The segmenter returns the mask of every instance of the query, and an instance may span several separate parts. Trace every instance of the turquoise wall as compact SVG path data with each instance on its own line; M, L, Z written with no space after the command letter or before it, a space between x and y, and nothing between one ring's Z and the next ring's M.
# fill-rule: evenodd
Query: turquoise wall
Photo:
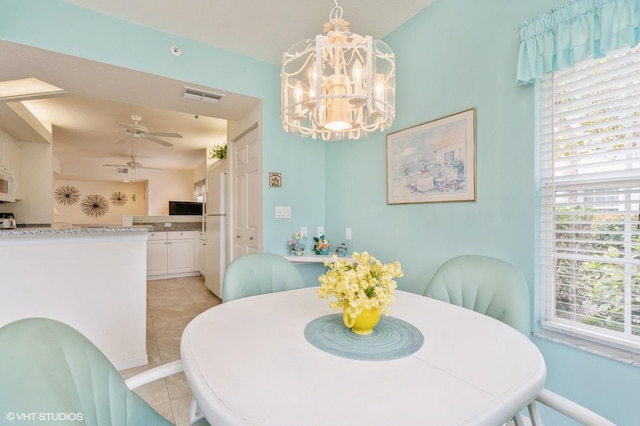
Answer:
M525 274L534 301L534 236L535 214L533 87L516 87L515 78L520 23L564 1L550 0L437 1L384 39L397 55L397 119L390 131L361 140L327 143L294 137L281 131L279 115L279 67L216 48L79 9L58 0L3 0L3 12L0 16L0 38L259 98L263 100L264 176L270 171L283 171L284 188L264 188L264 250L284 254L286 239L301 226L307 226L311 235L319 224L325 226L327 237L336 244L344 240L345 227L352 227L353 240L347 243L351 251L368 251L384 261L400 260L406 276L398 282L402 289L420 293L437 267L448 258L461 254L476 253L499 257L515 264ZM386 205L386 134L467 109L477 108L477 202L395 205ZM640 369L554 343L533 338L546 359L548 370L547 387L594 409L620 425L637 425L635 407L639 395L636 384L640 382ZM274 208L279 205L292 205L292 219L274 219ZM300 267L310 283L322 269L318 264ZM571 424L545 412L547 425ZM168 52L171 45L179 45L183 52L179 61ZM349 15L353 30L358 31L356 12Z

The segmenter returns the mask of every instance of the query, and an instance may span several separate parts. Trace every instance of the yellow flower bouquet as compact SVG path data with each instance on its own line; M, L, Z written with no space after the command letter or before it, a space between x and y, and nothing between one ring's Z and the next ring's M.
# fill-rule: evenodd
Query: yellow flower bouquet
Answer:
M389 315L388 305L394 302L395 298L393 293L397 285L394 279L404 276L398 261L384 265L377 259L366 252L359 253L354 252L351 260L333 256L332 259L324 262L325 267L329 268L327 272L319 277L320 286L318 290L318 297L325 299L331 299L329 305L332 309L345 309L350 317L355 318L365 309L379 309L382 314Z

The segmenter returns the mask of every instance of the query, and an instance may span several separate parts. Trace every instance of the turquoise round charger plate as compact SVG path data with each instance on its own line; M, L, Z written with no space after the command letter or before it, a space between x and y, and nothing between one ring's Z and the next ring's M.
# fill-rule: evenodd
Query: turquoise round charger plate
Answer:
M358 335L343 325L343 314L330 314L312 320L305 328L304 334L307 341L320 350L338 356L355 360L376 361L386 361L406 357L421 348L424 342L424 336L416 327L405 321L392 317L383 316L370 335Z

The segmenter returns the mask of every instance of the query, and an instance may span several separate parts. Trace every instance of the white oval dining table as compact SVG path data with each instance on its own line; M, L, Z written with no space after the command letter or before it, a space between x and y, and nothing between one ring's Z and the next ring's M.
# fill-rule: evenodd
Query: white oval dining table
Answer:
M391 316L409 323L421 332L424 340L421 347L409 355L390 360L359 360L332 354L310 343L305 336L305 329L310 322L336 312L328 307L328 301L317 297L317 286L238 299L209 309L192 320L185 329L181 341L181 356L187 380L195 400L210 424L215 425L392 425L448 426L453 425L501 425L533 400L545 384L546 372L544 359L534 344L518 331L496 320L473 311L408 292L396 291L396 301L391 306Z

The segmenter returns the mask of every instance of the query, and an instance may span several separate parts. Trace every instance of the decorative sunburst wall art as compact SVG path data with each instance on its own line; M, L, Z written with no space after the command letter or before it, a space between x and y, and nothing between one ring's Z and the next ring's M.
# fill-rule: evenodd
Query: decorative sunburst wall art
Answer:
M58 187L54 193L54 198L60 205L65 206L72 206L78 203L80 199L80 191L76 188L72 186L68 185L63 185Z
M127 202L128 200L127 195L121 192L118 191L113 193L112 194L110 198L111 203L116 206L124 206Z
M81 209L84 214L90 217L100 217L104 215L108 212L109 208L108 202L106 198L100 195L96 194L86 196L81 203Z

